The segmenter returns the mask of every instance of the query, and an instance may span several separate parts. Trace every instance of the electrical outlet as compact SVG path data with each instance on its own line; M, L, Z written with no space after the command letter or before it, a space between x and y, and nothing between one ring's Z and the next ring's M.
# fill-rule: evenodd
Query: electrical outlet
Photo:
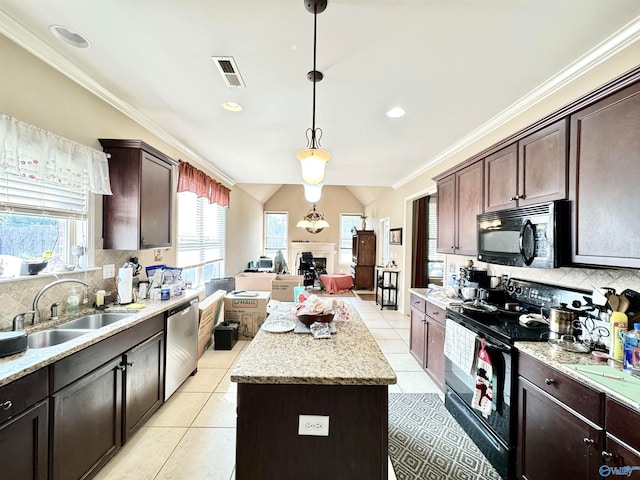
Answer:
M115 276L115 265L113 264L109 264L107 265L103 265L103 279L107 279L114 278Z
M299 426L298 433L299 435L318 436L329 436L329 416L305 415L299 415Z

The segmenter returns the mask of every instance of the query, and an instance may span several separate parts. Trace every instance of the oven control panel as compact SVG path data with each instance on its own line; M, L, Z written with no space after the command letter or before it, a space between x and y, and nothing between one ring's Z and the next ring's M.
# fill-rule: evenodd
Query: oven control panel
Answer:
M589 308L593 304L591 294L592 292L545 284L516 279L511 278L506 285L506 293L510 300L533 307L544 308L557 307L563 305L576 310L584 310Z

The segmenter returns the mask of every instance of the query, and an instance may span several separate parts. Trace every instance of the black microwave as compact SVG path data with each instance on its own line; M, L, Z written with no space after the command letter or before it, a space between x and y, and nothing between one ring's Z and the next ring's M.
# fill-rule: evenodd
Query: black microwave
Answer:
M553 268L566 265L570 255L569 201L555 201L481 214L477 216L478 244L478 260L487 263L519 267L546 268Z

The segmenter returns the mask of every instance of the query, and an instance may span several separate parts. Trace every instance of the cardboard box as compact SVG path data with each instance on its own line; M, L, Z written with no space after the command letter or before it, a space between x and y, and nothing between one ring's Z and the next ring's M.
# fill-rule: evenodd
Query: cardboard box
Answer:
M225 290L218 290L201 302L199 302L199 321L198 344L198 358L200 358L206 349L211 345L212 339L212 333L215 326L224 321L224 302Z
M267 317L267 306L271 295L270 291L265 292L259 291L255 291L242 294L227 294L224 298L224 317L226 322L239 322L239 328L238 337L244 339L250 339L255 336Z
M235 280L235 290L258 291L262 291L271 292L271 281L277 276L273 273L255 272L247 272L236 275Z
M271 298L275 300L289 302L294 302L294 287L303 285L302 284L304 277L300 275L276 275L271 284Z

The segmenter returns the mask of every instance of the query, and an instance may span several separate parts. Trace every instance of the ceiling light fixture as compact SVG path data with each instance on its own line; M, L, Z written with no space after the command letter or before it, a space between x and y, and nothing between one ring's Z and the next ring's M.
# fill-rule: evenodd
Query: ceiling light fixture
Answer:
M301 228L305 228L309 233L316 234L320 232L325 228L329 227L328 222L324 218L323 214L317 212L315 203L312 204L312 209L308 211L306 215L296 224L296 227Z
M391 118L399 118L403 117L406 113L406 110L400 107L394 107L387 111L387 116Z
M331 155L328 151L318 148L321 145L319 141L322 135L322 130L315 127L315 111L316 83L322 80L323 74L316 70L316 37L317 15L325 10L327 5L327 0L304 0L305 8L314 15L313 63L313 70L307 73L307 77L313 84L313 98L312 121L312 127L307 130L308 147L297 152L296 156L301 163L302 173L304 182L311 185L315 185L323 182L326 162L330 159Z
M74 31L66 27L59 25L51 25L49 28L50 32L58 39L64 43L73 47L78 48L84 49L90 47L90 43L85 37Z
M304 192L305 198L308 202L313 203L319 201L321 197L323 184L322 183L314 185L309 185L311 184L304 183Z
M238 112L243 110L243 109L242 105L236 102L230 101L226 101L224 102L223 102L222 106L225 110L233 112Z

